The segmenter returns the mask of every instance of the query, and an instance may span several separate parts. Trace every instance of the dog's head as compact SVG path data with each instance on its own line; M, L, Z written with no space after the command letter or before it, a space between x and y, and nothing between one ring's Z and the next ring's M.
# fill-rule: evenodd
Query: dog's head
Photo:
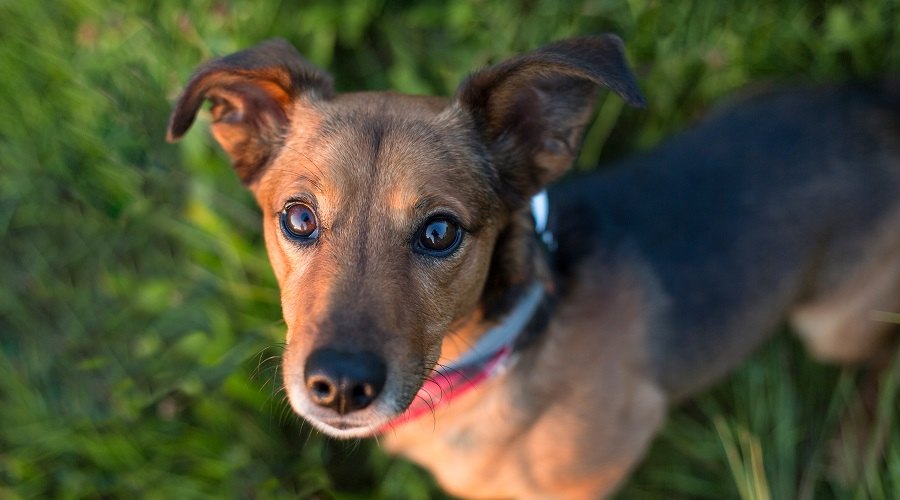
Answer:
M330 77L304 60L286 41L274 40L199 67L175 106L169 125L169 140L178 140L190 127L203 100L211 100L212 132L261 206L267 250L280 286L287 337L283 374L292 407L321 430L338 437L367 436L407 408L437 361L450 333L488 321L530 277L527 200L545 184L560 176L575 159L600 86L607 86L632 104L643 103L625 60L621 40L609 35L562 41L477 72L463 82L452 100L387 93L334 94Z

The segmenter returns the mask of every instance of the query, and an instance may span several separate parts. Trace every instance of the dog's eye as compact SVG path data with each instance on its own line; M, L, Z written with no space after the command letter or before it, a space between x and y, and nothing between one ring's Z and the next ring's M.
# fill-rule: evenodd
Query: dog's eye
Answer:
M425 222L418 232L415 244L417 251L433 256L442 257L450 255L460 244L462 237L462 231L457 223L445 216L435 216Z
M315 239L318 235L318 225L314 211L310 206L304 203L295 202L285 206L281 214L281 222L283 231L290 239L305 241Z

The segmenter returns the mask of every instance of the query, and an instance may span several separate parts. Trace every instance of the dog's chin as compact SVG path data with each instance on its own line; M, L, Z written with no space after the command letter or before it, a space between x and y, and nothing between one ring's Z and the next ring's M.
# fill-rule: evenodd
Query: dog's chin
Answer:
M289 395L290 404L294 412L320 431L329 436L340 439L365 438L376 436L400 413L385 400L376 401L372 407L346 415L340 415L335 412L317 407L306 398L302 396Z
M382 427L380 424L361 424L339 420L331 422L306 417L302 417L317 429L328 436L339 439L365 438L369 438L377 435Z

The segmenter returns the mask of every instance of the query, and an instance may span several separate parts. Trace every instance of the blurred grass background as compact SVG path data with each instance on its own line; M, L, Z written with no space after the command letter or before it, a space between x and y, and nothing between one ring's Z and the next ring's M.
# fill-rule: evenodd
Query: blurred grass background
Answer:
M658 142L701 115L713 102L758 81L835 81L900 72L900 4L899 0L817 1L486 0L465 2L383 0L223 1L0 0L0 323L0 498L297 498L428 498L440 495L427 475L408 463L386 457L370 442L339 443L325 440L295 419L283 401L276 369L283 331L275 282L263 251L257 210L202 125L177 146L163 140L169 106L196 64L276 35L289 39L312 61L334 73L340 90L394 88L404 92L449 94L467 71L564 36L609 31L622 35L651 107L645 111L625 110L620 100L603 98L578 168L586 169ZM717 389L676 411L645 462L619 495L624 498L897 498L900 493L900 400L897 396L900 362L877 373L827 367L809 361L797 343L784 334Z

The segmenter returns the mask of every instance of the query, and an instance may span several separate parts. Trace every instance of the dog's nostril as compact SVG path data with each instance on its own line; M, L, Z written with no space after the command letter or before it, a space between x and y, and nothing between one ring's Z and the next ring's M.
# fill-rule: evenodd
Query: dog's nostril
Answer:
M369 384L356 384L351 391L351 397L355 405L361 407L367 406L374 400L377 395L376 391L373 385Z
M366 408L378 398L386 379L386 368L384 362L372 353L364 352L349 353L326 349L320 349L312 353L307 360L304 374L310 399L316 405L331 409L342 415Z
M335 385L331 382L322 377L314 377L308 381L307 384L311 397L316 404L325 405L329 404L335 397L337 391Z

